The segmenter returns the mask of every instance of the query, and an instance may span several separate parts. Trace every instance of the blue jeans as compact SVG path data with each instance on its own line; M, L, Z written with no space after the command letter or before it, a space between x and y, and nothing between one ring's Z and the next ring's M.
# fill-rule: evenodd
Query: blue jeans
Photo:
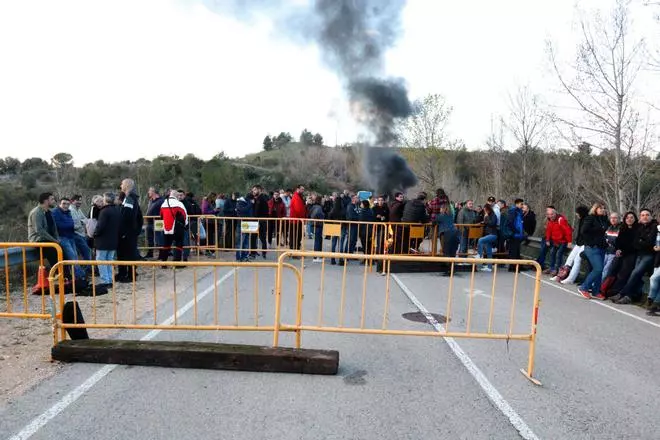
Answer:
M239 229L237 233L236 244L237 251L236 252L236 260L239 261L245 260L248 258L250 243L250 234L246 233L242 234Z
M60 237L60 244L62 248L63 252L63 256L65 260L71 260L73 261L78 260L78 256L74 238ZM74 267L74 273L76 278L84 278L86 274L84 270L80 266L76 265ZM65 269L65 276L70 276L70 274Z
M322 250L323 244L322 223L318 221L314 228L314 251L317 252L321 252Z
M348 253L352 253L351 254L355 252L358 236L358 225L356 224L352 224L349 226L348 245Z
M188 261L188 260L190 253L190 230L186 228L184 231L183 240L183 247L184 245L183 254L183 261Z
M461 254L465 254L467 253L468 243L468 236L470 228L469 227L465 227L461 232L460 239L460 252Z
M563 262L563 256L565 251L567 247L567 244L555 244L550 240L550 245L551 249L550 254L550 270L555 271L559 269ZM546 241L542 239L541 244L541 248L539 257L537 261L542 268L544 266L547 249Z
M599 247L585 246L584 251L583 251L589 262L592 268L592 269L586 277L583 283L580 287L581 290L590 291L593 295L597 295L600 291L602 276L604 265L605 249Z
M602 276L602 281L604 281L609 275L609 273L613 264L615 260L615 254L610 253L606 253L604 259L604 266Z
M348 251L347 244L349 243L347 242L348 236L348 227L346 224L342 224L341 227L341 232L340 249L340 253L347 253Z
M306 231L308 238L311 238L313 234L313 227L312 222L307 222L306 225Z
M110 284L113 282L112 269L112 265L99 265L99 273L102 283L106 284ZM96 261L114 261L116 258L116 250L97 250L96 255Z
M74 240L77 251L80 256L85 260L91 260L91 251L87 243L87 239L81 235L77 234L74 234Z
M660 267L656 267L650 279L650 288L648 298L653 301L656 305L660 303Z
M483 237L478 240L477 245L477 256L483 256L484 250L484 246L485 248L487 258L492 258L493 252L492 253L493 246L498 240L498 236L495 234L491 234ZM492 264L489 264L488 267L492 269Z
M340 237L334 236L331 239L331 252L336 252L337 245L340 244ZM341 253L341 246L339 246L339 250Z
M644 274L648 271L653 268L654 260L654 255L642 255L637 257L636 264L625 286L622 288L620 293L622 297L627 296L633 301L637 301L640 299L642 291Z

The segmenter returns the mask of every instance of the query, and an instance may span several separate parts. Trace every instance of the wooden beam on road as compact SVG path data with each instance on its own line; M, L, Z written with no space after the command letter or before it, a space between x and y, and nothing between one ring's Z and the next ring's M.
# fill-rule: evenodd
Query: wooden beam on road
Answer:
M52 348L52 358L57 361L169 367L174 368L189 368L292 373L331 375L338 374L339 351L329 350L301 349L213 343L191 342L88 339L89 340L64 340Z

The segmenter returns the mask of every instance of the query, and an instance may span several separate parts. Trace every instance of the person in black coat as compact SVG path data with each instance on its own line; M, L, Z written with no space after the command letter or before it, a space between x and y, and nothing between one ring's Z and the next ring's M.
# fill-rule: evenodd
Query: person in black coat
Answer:
M258 234L251 234L250 239L251 256L256 257L258 248L257 243L257 237L262 244L262 257L266 260L268 217L269 217L268 198L263 189L260 185L255 185L252 189L251 193L253 198L253 216L264 220L259 220L259 225Z
M636 229L633 245L637 253L637 257L635 266L627 282L620 291L619 298L613 299L618 304L630 304L638 301L641 297L643 285L643 278L646 273L653 270L655 254L654 248L656 241L658 223L653 217L649 209L642 209L640 212L639 223Z
M523 203L522 207L523 215L523 229L526 237L533 236L537 226L537 222L536 215L529 205L528 203ZM529 244L529 239L526 239L526 244Z
M589 299L593 296L600 299L606 299L600 292L604 262L605 252L607 245L605 234L609 225L604 206L599 203L595 203L586 217L580 219L581 225L579 236L582 238L582 244L584 247L584 253L591 266L591 270L578 290L585 297Z
M407 201L403 209L403 214L401 220L404 223L417 223L421 224L429 222L429 216L426 209L426 202L427 194L424 192L420 192L416 198L416 199ZM403 242L401 246L401 250L403 254L408 254L412 248L416 252L422 239L410 239L410 231L411 225L404 225L403 230Z
M120 239L117 250L117 260L122 261L133 261L141 259L137 247L138 241L138 237L142 230L143 222L143 217L135 187L135 182L131 179L124 179L121 184L121 189L126 195L120 206L121 221L120 226ZM133 276L129 265L122 265L118 267L116 278L117 282L127 283L132 282Z
M94 243L96 250L96 261L115 261L119 244L120 228L120 224L122 220L119 210L114 204L115 198L114 194L110 193L103 194L103 206L99 211L98 222L94 232ZM101 283L107 285L113 283L112 274L112 266L108 265L99 265L99 276L101 279Z
M623 216L621 227L618 235L614 242L615 254L615 260L610 271L610 275L615 280L606 282L607 286L601 287L601 293L608 297L614 297L616 301L621 298L617 295L626 283L635 266L637 254L634 245L634 239L638 224L638 218L634 212L630 211Z

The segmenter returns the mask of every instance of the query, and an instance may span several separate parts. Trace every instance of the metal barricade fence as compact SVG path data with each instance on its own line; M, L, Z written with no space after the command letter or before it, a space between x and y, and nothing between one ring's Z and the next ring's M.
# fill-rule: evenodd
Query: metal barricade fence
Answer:
M53 319L55 311L50 296L46 267L45 263L55 264L63 260L63 251L58 243L4 242L0 246L3 270L0 276L5 289L5 294L0 300L0 317L7 318L42 319ZM36 283L29 288L32 279ZM36 268L31 266L36 264Z
M259 269L271 269L274 283L275 277L285 269L291 270L296 281L296 296L300 296L300 274L296 267L286 263L270 262L245 263L210 261L206 262L92 261L73 261L65 260L52 267L49 275L51 294L56 303L57 313L54 318L53 335L55 344L65 339L67 331L73 329L140 330L197 330L275 332L275 323L266 324L260 323L261 302L265 293L259 289ZM250 323L239 322L239 305L243 303L239 290L239 272L254 269L253 291L250 296L253 308ZM72 277L72 281L66 288L56 280L73 272L73 266L84 264L98 267L101 275L109 271L112 282L105 284L92 270L88 285ZM77 314L73 313L71 322L64 322L63 313L67 302L79 305L84 322L78 322ZM130 281L124 284L113 281L117 266L121 265L130 267ZM221 289L220 285L232 275L234 279L233 290ZM213 302L206 301L204 307L200 307L200 302L207 296L213 294ZM267 309L269 319L274 318L275 305ZM218 278L220 269L230 269L222 278ZM200 294L199 286L209 284ZM161 320L163 314L172 316L167 319ZM182 295L187 302L182 308ZM185 267L193 271L179 271ZM193 314L184 316L190 309Z
M273 344L278 345L278 331L295 331L299 337L304 331L376 335L421 336L513 341L529 341L527 368L520 371L531 381L538 384L533 375L540 294L541 268L536 261L495 259L453 258L425 256L340 254L324 252L286 252L281 255L279 261L282 265L290 257L312 260L320 264L320 275L316 271L310 281L305 278L305 270L301 271L303 288L298 300L295 322L283 322L276 311L276 327ZM438 297L444 297L442 303L446 320L441 330L413 330L405 328L405 321L399 320L400 328L392 328L390 312L393 278L391 266L398 263L410 263L443 265L449 276L445 285L431 285ZM365 264L360 274L347 270L347 264L341 270L340 281L336 269L327 268L327 259L357 260ZM520 292L520 272L527 268L535 270L534 286L525 292ZM479 282L484 283L484 275L478 268L484 265L492 265L492 272L486 274L489 293L476 289L477 272ZM383 269L381 277L369 275L371 262L379 262ZM509 265L513 278L500 276L503 265ZM328 310L327 305L330 296L339 303L338 309ZM454 275L467 269L468 279L459 279ZM524 303L530 310L518 311L518 303ZM326 276L331 270L334 282L331 287ZM497 287L498 280L510 288L505 291ZM522 324L520 314L530 324L529 328ZM485 297L487 301L475 302L475 296ZM295 346L300 347L301 342L298 338ZM362 286L359 291L354 288L358 285ZM461 294L455 294L460 289Z

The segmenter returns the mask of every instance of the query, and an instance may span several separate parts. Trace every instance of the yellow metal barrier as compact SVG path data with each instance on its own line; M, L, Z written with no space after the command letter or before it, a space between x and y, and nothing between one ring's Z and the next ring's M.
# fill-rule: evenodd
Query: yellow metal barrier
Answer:
M278 345L278 331L295 331L297 335L296 346L300 347L300 336L303 331L380 335L394 335L419 336L529 341L527 368L520 371L534 383L540 383L533 378L541 276L541 268L535 261L517 260L452 258L425 256L340 254L324 252L286 252L280 256L279 262L283 265L286 258L291 257L318 261L322 259L320 267L320 276L315 272L311 282L305 282L304 271L302 282L304 287L298 298L296 320L292 323L282 323L279 313L280 303L276 305L276 327L273 344ZM390 268L394 262L413 262L423 264L443 264L449 273L446 289L446 301L444 308L446 323L441 331L433 330L414 330L389 327L392 282ZM365 263L362 273L361 292L347 291L347 269L344 265L341 281L331 293L339 302L339 309L334 324L326 324L325 297L330 294L325 276L327 259L352 259ZM487 304L480 302L478 311L474 299L476 293L475 282L480 266L492 265L492 272L486 274L490 287L490 294L478 293L488 299ZM513 285L510 299L495 298L506 295L495 287L503 265L508 265L512 269ZM519 293L519 275L521 270L531 267L536 272L533 292ZM527 316L531 326L523 331L517 323L516 303L523 300L532 303ZM455 293L457 281L454 274L459 270L469 269L469 284L465 283L468 299L462 296L457 299ZM303 299L317 305L316 319L309 317L303 321ZM384 278L368 276L370 261L382 262ZM353 324L347 324L347 310L354 311L360 309L360 313ZM369 309L368 299L382 307L382 316ZM462 322L455 316L459 307L464 307L465 311ZM281 288L281 274L278 278L277 293ZM379 285L374 289L368 289L368 283ZM315 299L309 292L319 292ZM497 321L496 308L502 320ZM356 285L357 279L352 279L352 286ZM483 319L476 321L475 313ZM440 290L440 284L431 287ZM509 306L503 307L503 301ZM441 291L433 292L442 295Z
M51 284L51 296L58 299L58 312L54 321L54 343L64 340L68 329L163 330L213 330L275 332L275 324L265 325L259 323L260 300L259 287L259 269L272 269L275 276L285 268L291 270L297 282L297 296L301 295L300 272L292 264L273 262L259 262L247 263L211 261L207 262L155 262L143 261L137 262L115 261L66 261L59 263L51 269L49 277ZM101 289L98 285L99 278L92 273L89 285L83 290L74 276L66 291L62 283L55 283L65 274L73 271L73 267L80 264L111 267L113 283ZM238 272L245 269L254 269L254 290L252 296L254 308L253 323L241 324L239 320L239 295ZM198 301L204 298L197 290L202 271L204 276L212 275L213 319L206 323L198 321ZM220 297L219 292L218 268L233 268L233 296ZM72 323L64 323L61 315L67 301L66 295L81 307L84 323L79 323L75 314ZM233 304L233 324L221 322L219 318L219 300L225 300ZM115 267L126 264L131 267L131 282L122 286L114 280ZM168 300L172 306L172 318L159 322L159 310ZM193 311L192 323L186 323L179 314L182 309ZM179 309L183 292L192 297L190 306ZM159 278L170 270L174 278L159 283ZM192 268L192 273L176 270L184 267ZM82 296L89 297L89 301L81 301ZM187 292L181 291L184 282ZM187 279L180 281L187 275Z
M46 284L47 280L45 262L59 262L63 260L63 251L58 243L5 242L0 244L0 248L4 250L3 273L5 292L4 299L5 305L4 310L0 309L0 317L9 318L42 319L53 319L55 311L51 301L51 309L49 313L46 299L49 294L49 289ZM37 264L37 273L33 274L28 269L31 263ZM29 281L32 277L37 284L29 288ZM17 302L18 290L22 291L21 298ZM16 282L12 280L21 280Z

